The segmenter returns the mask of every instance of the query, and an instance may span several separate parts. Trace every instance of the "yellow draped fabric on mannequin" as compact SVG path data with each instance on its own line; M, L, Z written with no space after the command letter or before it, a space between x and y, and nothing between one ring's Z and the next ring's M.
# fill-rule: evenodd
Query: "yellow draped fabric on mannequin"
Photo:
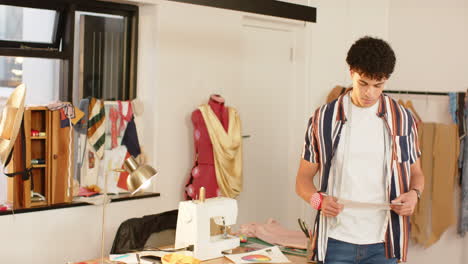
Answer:
M231 198L236 197L242 190L242 148L241 125L239 116L237 112L234 108L228 107L229 115L229 125L227 133L218 118L211 108L207 103L199 107L200 110L204 119L213 148L214 159L216 176L218 185L223 195Z

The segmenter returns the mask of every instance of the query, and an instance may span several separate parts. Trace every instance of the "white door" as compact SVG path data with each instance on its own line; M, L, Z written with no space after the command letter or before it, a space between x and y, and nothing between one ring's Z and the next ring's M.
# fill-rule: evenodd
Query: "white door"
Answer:
M296 197L294 188L295 176L299 159L300 146L292 142L302 141L303 131L294 131L296 119L294 117L298 103L306 100L297 100L297 90L301 83L296 80L298 67L304 67L304 65L298 65L295 59L297 49L297 25L291 25L283 23L267 22L246 19L243 26L242 45L242 85L234 96L236 105L241 115L243 134L251 136L243 140L243 161L244 189L239 198L239 218L238 223L257 222L263 222L272 217L288 227L295 227L294 222L300 212L300 203Z

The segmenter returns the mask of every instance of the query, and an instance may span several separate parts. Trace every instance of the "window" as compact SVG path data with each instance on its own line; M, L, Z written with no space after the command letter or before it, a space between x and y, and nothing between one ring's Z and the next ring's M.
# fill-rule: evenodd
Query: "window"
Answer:
M27 57L8 57L0 56L0 98L4 98L6 100L16 86L23 83L27 86L27 92L25 102L26 105L40 105L49 103L58 99L60 72L60 60L56 59L33 58Z
M78 87L74 89L74 102L77 103L77 98L95 97L107 100L121 99L126 100L130 99L130 73L128 65L131 53L130 48L131 44L128 37L129 31L129 18L125 16L99 13L81 12L75 13L75 31L77 38L75 42L75 61L75 68L81 70L80 74L75 74L74 86Z
M37 48L43 48L53 50L59 50L60 46L61 31L60 28L63 23L63 12L59 9L45 9L25 7L6 5L0 5L0 43L3 47L28 49Z
M23 64L24 58L18 57L0 57L0 96L9 96L8 92L4 93L4 90L7 90L9 88L13 88L17 86L22 83L23 68Z
M27 88L26 105L44 104L56 100L67 101L76 103L83 97L92 96L104 99L130 100L136 98L136 66L138 26L138 6L97 1L63 0L43 0L39 1L21 0L2 0L0 6L0 109L16 86L24 82ZM6 177L0 174L0 202L6 201ZM3 164L0 168L3 172Z
M57 2L56 0L45 0L36 2L27 0L3 0L0 6L0 88L13 88L22 82L21 72L26 57L58 60L59 68L58 86L51 86L47 89L59 89L53 93L58 95L58 100L76 102L81 98L91 96L104 99L115 99L128 100L136 97L136 55L138 19L138 7L130 5L96 1L65 0ZM29 89L34 89L35 85Z

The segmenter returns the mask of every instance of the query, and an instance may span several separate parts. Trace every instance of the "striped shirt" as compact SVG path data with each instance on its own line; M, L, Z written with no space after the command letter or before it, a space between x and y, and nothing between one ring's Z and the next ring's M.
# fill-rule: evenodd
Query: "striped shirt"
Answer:
M409 191L410 183L410 167L421 155L418 142L417 124L411 112L383 93L379 100L379 105L376 115L382 119L384 123L391 142L390 153L391 158L387 173L388 181L386 192L389 201L396 199L399 195ZM319 163L319 191L327 193L331 188L328 182L334 182L330 175L330 171L340 138L342 129L347 121L342 100L349 91L335 100L318 108L309 120L305 140L302 156L303 159L312 163ZM409 238L410 224L408 216L400 216L391 210L386 221L385 241L386 257L395 258L406 263ZM318 213L315 221L313 242L314 252L312 259L321 261L325 259L330 219Z

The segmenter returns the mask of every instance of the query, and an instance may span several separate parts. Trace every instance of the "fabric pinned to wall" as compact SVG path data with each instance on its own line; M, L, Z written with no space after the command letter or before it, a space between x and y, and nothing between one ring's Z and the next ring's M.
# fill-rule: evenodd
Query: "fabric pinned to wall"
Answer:
M122 145L125 145L127 148L129 153L134 157L138 157L141 153L141 151L135 122L133 118L132 119L127 125L124 135L122 139Z
M105 134L105 111L103 101L93 98L90 99L89 108L88 131L87 130L88 141L90 145L94 150L97 156L97 158L102 159L104 154Z
M105 174L109 175L108 176L107 183L107 189L109 193L119 193L118 183L119 179L120 173L112 171L115 169L120 168L124 162L127 152L127 148L124 146L119 146L111 150L105 150L105 154L103 159L100 163L100 171L98 179L98 185L103 191L105 186Z

